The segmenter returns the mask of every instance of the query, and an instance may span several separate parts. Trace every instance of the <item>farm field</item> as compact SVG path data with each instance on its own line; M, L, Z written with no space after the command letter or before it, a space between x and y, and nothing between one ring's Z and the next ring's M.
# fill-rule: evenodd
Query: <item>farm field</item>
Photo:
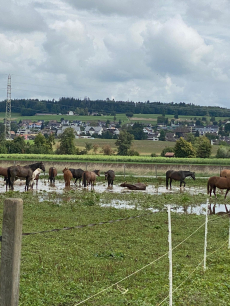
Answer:
M47 115L25 116L21 116L20 113L12 113L11 118L12 116L12 120L16 120L19 121L24 119L28 119L33 121L42 120L48 121L49 120L55 120L60 121L61 117L67 120L79 120L85 122L89 121L97 123L99 121L105 121L110 120L112 123L114 120L114 116L104 115L106 116L75 116L77 115L70 116L65 114L59 115ZM162 115L160 114L134 114L133 117L129 118L124 113L122 114L116 114L116 119L117 123L120 119L122 123L122 124L130 122L150 123L155 125L157 121L157 117ZM189 120L196 118L201 120L202 116L181 116L183 115L179 116L179 121L191 121ZM5 112L0 112L0 122L1 120L2 122L5 117ZM215 118L217 121L222 120L226 120L226 117L217 117ZM166 118L172 119L175 117L172 115L165 115ZM208 120L210 120L210 117L207 117Z
M2 180L0 198L0 221L2 225L2 213L4 198L19 197L24 200L23 225L23 233L48 231L42 234L23 236L22 247L20 287L20 305L47 306L74 306L87 299L82 305L109 305L113 306L128 305L157 305L166 299L162 305L168 305L168 227L166 205L172 204L173 283L174 289L180 286L173 295L174 305L229 305L230 264L229 260L228 237L229 218L219 215L210 215L208 229L207 270L203 271L204 226L205 216L201 214L189 213L205 205L207 200L206 189L206 180L187 180L187 187L181 192L175 182L171 191L166 192L164 182L160 179L138 178L148 184L146 192L131 192L118 186L123 178L117 178L113 189L107 189L102 176L95 188L95 192L72 185L70 189L65 189L63 179L58 177L56 189L48 186L47 180L40 182L38 190L26 192L17 191L5 193ZM217 204L223 204L229 202L218 192ZM68 230L51 231L51 230L72 227ZM148 192L155 188L159 189L157 193ZM210 199L210 203L215 203L215 199ZM78 228L81 225L92 225ZM136 178L128 177L128 181ZM176 213L178 208L181 213Z
M114 116L78 116L74 115L72 116L64 114L60 115L44 115L26 116L22 116L18 113L12 113L11 116L12 120L17 120L18 123L21 120L25 120L27 119L32 121L44 120L46 121L51 120L55 120L60 121L62 117L66 120L71 120L69 121L77 120L85 122L92 121L90 122L95 122L95 124L99 121L105 121L110 120L112 123L114 120ZM122 123L128 123L128 119L125 114L118 114L116 115L116 119L117 123L120 119ZM4 121L3 120L5 117L5 113L0 113L0 120Z
M152 154L153 153L159 156L164 148L169 147L173 147L175 146L175 142L165 141L159 141L139 140L135 140L134 139L132 148L136 151L138 151L140 155L144 155L148 156ZM97 154L100 153L102 154L102 147L105 145L110 145L112 149L116 151L117 147L115 145L115 141L117 140L109 139L101 139L97 138L93 139L88 139L78 138L80 139L76 139L75 144L79 149L84 149L85 147L85 143L91 143L92 145L97 144L99 145L99 150L98 148ZM212 146L212 151L211 156L215 156L219 147L218 145L214 145L216 146ZM92 154L93 154L93 150L92 150L88 152Z

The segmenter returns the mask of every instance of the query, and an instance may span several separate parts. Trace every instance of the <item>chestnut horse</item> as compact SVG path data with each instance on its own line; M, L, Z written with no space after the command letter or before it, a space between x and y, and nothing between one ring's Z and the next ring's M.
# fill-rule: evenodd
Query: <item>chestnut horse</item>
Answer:
M49 170L49 174L48 183L50 180L51 185L53 183L54 185L55 181L55 177L57 176L57 169L54 167L50 167Z
M220 173L220 177L230 178L230 170L228 169L223 169Z
M73 177L72 173L71 172L68 168L64 168L63 171L64 175L65 187L70 187L70 182Z
M84 187L85 187L90 184L91 184L91 189L94 189L95 182L96 180L96 176L100 176L100 170L96 170L92 171L84 171L82 176Z
M214 176L208 179L207 188L207 195L208 193L211 197L212 190L213 192L216 197L216 187L220 189L226 189L225 197L225 199L227 195L229 190L230 190L230 178Z

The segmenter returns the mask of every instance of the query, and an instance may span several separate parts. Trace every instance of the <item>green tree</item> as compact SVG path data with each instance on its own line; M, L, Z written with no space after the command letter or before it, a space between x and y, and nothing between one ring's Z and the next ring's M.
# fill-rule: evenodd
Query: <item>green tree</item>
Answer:
M225 133L230 133L230 123L226 123L224 127Z
M224 146L220 146L217 151L216 158L229 158L230 156L230 148Z
M209 158L211 154L211 145L210 140L205 136L201 136L203 137L199 137L196 143L196 157L203 158Z
M195 149L190 142L188 142L182 137L180 137L176 142L174 149L175 155L175 157L185 157L189 158L196 157L196 151Z
M160 130L160 134L159 139L161 141L165 141L165 138L166 134L164 130Z
M165 154L168 152L174 152L174 148L172 147L166 147L162 150L161 155L163 157L165 157Z
M26 153L27 149L27 145L25 141L25 138L21 136L18 136L13 139L14 140L9 140L5 142L5 145L7 149L7 152L10 154L18 153L22 153L22 154Z
M31 147L31 151L32 153L41 154L49 154L53 152L52 147L52 138L49 138L50 136L47 138L43 135L40 133L39 133L35 136L34 140L34 144Z
M127 131L131 134L133 135L135 140L142 140L147 139L147 136L145 132L144 134L143 127L144 127L143 124L136 122L135 122L132 127L128 127Z
M66 128L63 133L59 136L60 140L60 146L57 150L57 154L67 154L71 155L72 154L76 154L77 150L76 150L74 142L75 138L75 133L73 129L71 128Z
M91 150L93 146L92 143L87 142L86 144L85 142L85 148L87 152Z
M128 155L128 151L130 148L132 144L133 139L134 141L134 136L129 133L125 130L123 131L121 131L119 135L117 140L116 140L115 144L118 148L118 155Z

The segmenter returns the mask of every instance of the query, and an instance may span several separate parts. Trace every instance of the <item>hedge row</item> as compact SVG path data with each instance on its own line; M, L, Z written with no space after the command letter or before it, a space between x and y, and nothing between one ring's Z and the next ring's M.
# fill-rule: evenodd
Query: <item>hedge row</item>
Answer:
M223 165L230 166L230 159L223 159L211 158L207 159L197 158L167 158L163 157L135 156L117 156L95 155L56 155L34 154L0 154L0 160L10 160L15 161L19 160L22 161L52 161L87 162L101 162L124 163L134 163L169 164L179 164L202 165Z

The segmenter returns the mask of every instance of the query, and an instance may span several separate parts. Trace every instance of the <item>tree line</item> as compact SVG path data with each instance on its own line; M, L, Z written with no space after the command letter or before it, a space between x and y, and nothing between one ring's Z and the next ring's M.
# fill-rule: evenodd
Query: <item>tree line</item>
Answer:
M89 98L81 99L62 97L58 101L52 100L26 99L13 99L11 102L11 108L12 112L20 113L23 116L32 116L38 113L55 113L53 114L66 113L69 111L73 111L81 115L86 115L89 113L107 114L111 115L123 113L127 114L128 116L132 116L135 114L155 114L172 115L176 116L180 115L197 116L229 117L230 117L230 109L213 106L203 106L195 105L191 103L187 104L183 102L176 103L172 102L168 103L145 101L147 102L119 101L111 100L107 98L106 100L90 100ZM0 103L0 112L5 112L5 100Z

